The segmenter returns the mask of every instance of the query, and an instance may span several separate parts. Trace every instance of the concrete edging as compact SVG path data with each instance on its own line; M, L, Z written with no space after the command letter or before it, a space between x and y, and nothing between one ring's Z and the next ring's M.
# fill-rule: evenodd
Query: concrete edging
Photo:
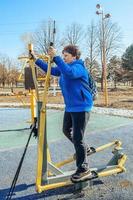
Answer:
M120 109L112 108L96 107L95 106L92 110L93 113L103 114L112 115L125 117L129 118L133 118L133 110ZM31 104L26 104L25 106L21 103L17 103L13 102L15 103L0 103L0 107L11 107L9 108L14 107L29 107L30 105ZM65 106L64 104L47 104L47 108L56 109L61 109L63 110Z

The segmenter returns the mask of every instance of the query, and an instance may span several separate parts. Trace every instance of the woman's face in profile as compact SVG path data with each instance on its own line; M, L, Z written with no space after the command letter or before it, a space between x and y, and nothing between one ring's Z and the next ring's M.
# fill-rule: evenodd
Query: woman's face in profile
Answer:
M72 54L65 52L63 54L63 58L66 63L70 63L74 61L76 58L75 56L72 56Z

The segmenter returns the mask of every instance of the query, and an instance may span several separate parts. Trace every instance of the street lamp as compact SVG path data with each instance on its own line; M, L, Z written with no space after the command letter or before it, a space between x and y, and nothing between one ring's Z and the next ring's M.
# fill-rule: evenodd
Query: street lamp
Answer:
M97 15L101 15L102 27L101 26L102 30L102 66L103 82L105 102L105 105L108 106L108 97L107 82L107 74L106 70L107 72L106 59L106 51L105 36L105 25L104 20L110 17L111 16L108 12L108 14L104 14L104 12L100 4L97 4L96 7L98 10L96 12Z

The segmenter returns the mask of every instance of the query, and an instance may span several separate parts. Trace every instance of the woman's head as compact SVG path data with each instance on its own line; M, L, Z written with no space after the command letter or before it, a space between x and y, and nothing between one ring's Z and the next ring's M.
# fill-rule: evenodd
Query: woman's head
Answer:
M79 59L81 54L78 48L76 48L78 47L73 45L69 45L65 47L64 48L62 52L63 54L63 58L66 63L70 63L77 59Z

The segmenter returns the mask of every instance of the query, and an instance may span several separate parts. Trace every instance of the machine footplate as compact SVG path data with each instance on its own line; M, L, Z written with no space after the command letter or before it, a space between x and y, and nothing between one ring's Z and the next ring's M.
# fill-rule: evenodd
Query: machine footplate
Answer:
M95 171L91 171L92 174L90 174L92 175L84 179L79 181L75 181L71 179L72 182L75 183L79 183L92 180L93 179L99 178L98 177L98 173Z

